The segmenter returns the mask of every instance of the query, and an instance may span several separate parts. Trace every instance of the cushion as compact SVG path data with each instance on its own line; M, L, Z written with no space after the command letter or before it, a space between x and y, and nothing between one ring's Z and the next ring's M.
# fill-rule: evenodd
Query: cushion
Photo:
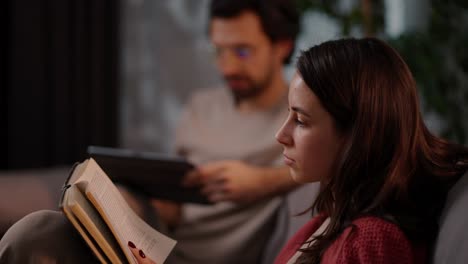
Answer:
M446 203L440 218L440 230L436 241L433 258L433 264L444 264L448 263L453 264L464 264L468 263L468 173L465 173L454 186L453 186L448 195Z

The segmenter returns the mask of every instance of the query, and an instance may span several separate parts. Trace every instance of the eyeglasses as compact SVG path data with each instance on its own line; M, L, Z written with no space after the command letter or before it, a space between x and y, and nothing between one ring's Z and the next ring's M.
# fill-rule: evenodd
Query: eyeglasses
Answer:
M223 60L228 56L233 56L239 60L241 61L245 61L252 57L254 51L253 47L252 47L245 45L238 45L240 46L225 47L213 46L214 53L214 57L215 57L217 61Z

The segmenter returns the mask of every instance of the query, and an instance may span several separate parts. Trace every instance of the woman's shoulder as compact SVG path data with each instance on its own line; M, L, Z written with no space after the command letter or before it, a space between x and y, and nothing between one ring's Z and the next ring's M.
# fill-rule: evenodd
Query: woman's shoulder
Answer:
M368 248L373 248L374 250L387 251L395 251L395 253L401 252L413 248L411 243L401 228L395 223L389 220L380 217L372 216L367 216L356 219L352 222L349 238L354 248L358 250L361 248L365 249Z
M382 237L380 236L388 237L389 235L396 238L407 239L403 231L397 224L393 222L389 219L385 219L381 217L373 216L365 216L355 219L352 223L352 228L354 228L357 236L366 236L364 237L373 236L377 236Z
M326 256L335 259L348 260L342 263L424 263L425 259L425 249L419 246L413 245L406 236L402 229L396 224L388 220L373 216L366 216L354 220L351 225L347 228L343 232L327 251L331 253Z

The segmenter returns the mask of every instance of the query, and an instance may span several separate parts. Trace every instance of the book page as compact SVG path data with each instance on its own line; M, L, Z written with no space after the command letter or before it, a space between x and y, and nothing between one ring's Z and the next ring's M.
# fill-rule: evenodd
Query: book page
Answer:
M127 257L128 261L135 263L133 255L127 245L128 241L134 242L146 255L159 264L163 263L177 242L169 238L154 229L137 216L127 203L117 188L92 158L88 162L82 178L78 179L76 183L87 181L85 194L101 214L118 241L119 241L122 249Z
M94 241L89 233L86 229L80 222L74 214L69 206L69 205L73 205L74 202L69 200L68 197L70 193L67 192L64 196L62 206L61 208L65 215L69 220L85 241L102 264L103 263L108 263L107 259L104 255L103 251L97 246L95 241Z
M126 259L117 241L99 214L89 201L85 198L76 185L72 185L68 190L68 200L69 198L68 206L79 220L85 227L94 240L104 252L112 263L125 263Z

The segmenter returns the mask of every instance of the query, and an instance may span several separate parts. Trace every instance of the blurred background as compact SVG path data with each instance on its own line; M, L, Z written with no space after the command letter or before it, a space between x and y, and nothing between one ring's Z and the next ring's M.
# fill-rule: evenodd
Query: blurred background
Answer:
M115 146L147 151L170 152L172 148L172 132L183 104L193 91L222 83L214 66L207 35L207 0L162 0L158 1L138 0L8 0L3 12L6 40L2 55L2 63L5 68L1 78L1 118L6 127L2 131L2 149L6 155L0 162L0 170L50 167L71 164L86 157L85 152L88 145ZM398 49L409 64L418 83L426 122L433 132L453 141L466 143L468 131L468 48L468 3L463 0L339 0L333 1L297 0L303 16L298 48L303 49L326 40L347 36L375 36L385 39ZM294 70L289 66L288 74Z
M8 226L26 213L42 208L56 208L61 186L71 165L86 158L86 147L90 145L130 148L135 150L171 153L173 145L173 131L184 103L194 91L221 84L207 36L207 0L7 0L1 11L4 40L1 56L2 69L0 77L0 119L4 125L0 133L2 156L0 160L0 236ZM397 49L408 63L417 81L426 124L434 133L452 141L468 144L468 0L297 0L302 15L302 28L296 52L327 40L348 36L358 37L375 36L386 40ZM294 69L290 64L285 72L291 77Z

